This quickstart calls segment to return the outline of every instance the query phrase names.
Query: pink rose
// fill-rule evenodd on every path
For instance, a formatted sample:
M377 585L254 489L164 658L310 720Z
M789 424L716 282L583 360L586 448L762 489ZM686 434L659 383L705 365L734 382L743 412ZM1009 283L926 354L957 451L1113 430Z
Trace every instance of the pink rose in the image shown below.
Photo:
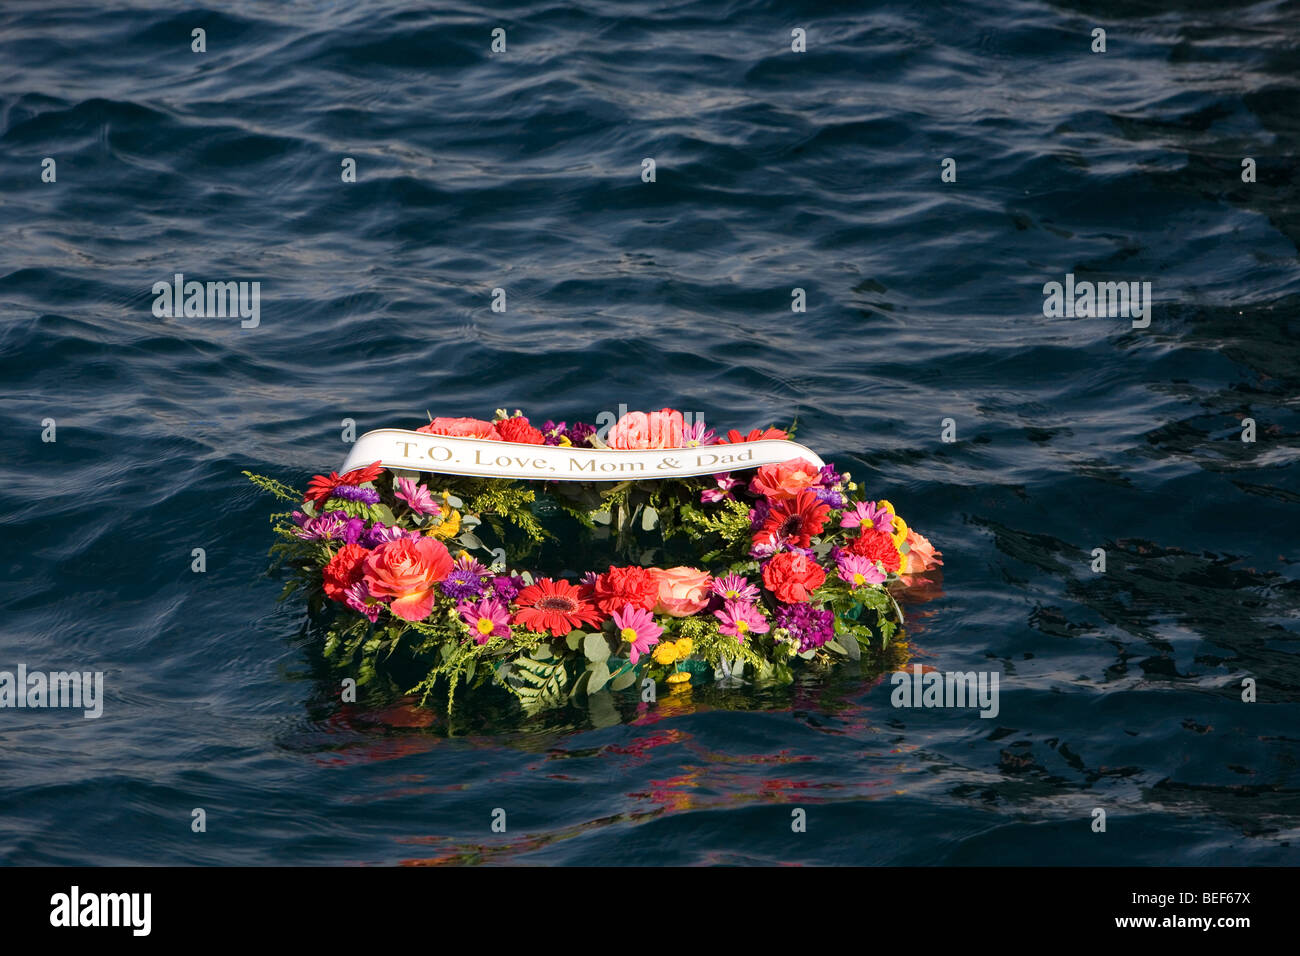
M793 459L777 464L770 464L761 466L750 483L749 489L752 493L776 500L785 500L797 498L800 492L819 484L821 479L820 469L803 459Z
M611 429L606 440L610 447L621 450L678 448L683 447L684 418L681 412L666 408L652 413L630 412L623 416Z
M449 437L462 437L501 440L493 423L472 418L453 418L441 417L433 419L429 424L416 429L418 432Z
M658 601L654 608L654 612L676 617L686 617L701 611L709 603L711 579L710 573L694 568L680 566L668 569L651 569L650 574L658 588Z
M902 581L905 586L911 586L919 575L943 565L942 553L936 550L930 541L915 531L910 529L905 540L910 550L905 557L906 563L905 572L902 576Z

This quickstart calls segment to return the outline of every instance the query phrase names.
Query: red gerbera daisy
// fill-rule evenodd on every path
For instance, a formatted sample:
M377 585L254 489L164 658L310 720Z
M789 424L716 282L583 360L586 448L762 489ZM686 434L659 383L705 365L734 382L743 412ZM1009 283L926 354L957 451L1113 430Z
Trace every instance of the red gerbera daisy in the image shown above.
M544 578L522 590L516 599L519 609L515 615L514 622L538 633L550 632L552 636L563 636L582 624L595 625L599 623L599 615L595 608L583 598L579 590L567 582Z
M728 431L726 439L718 439L716 444L730 444L770 439L783 440L787 438L787 433L780 429L771 427L764 429L752 429L747 436L734 429Z
M381 463L377 461L368 466L349 471L342 475L332 471L329 476L316 475L311 479L303 502L312 501L318 506L328 499L335 488L342 485L356 486L376 479L384 471Z
M901 561L898 549L889 533L871 528L865 531L847 545L851 553L865 557L871 561L881 561L886 571L895 572L899 570Z
M823 532L830 506L819 501L814 493L805 489L792 499L772 501L765 524L755 533L755 538L765 538L768 533L775 533L779 539L788 541L799 547L809 547L811 536Z

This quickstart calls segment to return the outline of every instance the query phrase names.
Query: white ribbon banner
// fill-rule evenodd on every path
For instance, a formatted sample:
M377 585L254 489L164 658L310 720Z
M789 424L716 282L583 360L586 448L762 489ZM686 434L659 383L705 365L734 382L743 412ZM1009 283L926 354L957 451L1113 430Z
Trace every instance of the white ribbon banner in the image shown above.
M445 437L401 429L381 429L365 433L358 439L339 470L341 474L379 461L385 467L442 474L539 480L584 481L614 481L707 475L746 469L802 458L820 469L825 462L807 447L791 441L768 439L742 443L670 449L619 450L524 444L482 439Z

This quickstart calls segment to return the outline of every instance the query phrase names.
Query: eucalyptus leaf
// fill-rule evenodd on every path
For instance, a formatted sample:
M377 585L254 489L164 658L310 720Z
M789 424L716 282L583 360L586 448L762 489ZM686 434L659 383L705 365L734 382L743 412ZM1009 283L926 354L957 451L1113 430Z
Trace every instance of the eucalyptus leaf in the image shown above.
M621 723L621 717L616 708L611 694L605 691L593 694L588 684L588 715L594 727L601 728L615 725Z
M604 510L593 513L591 516L593 522L600 525L609 525L612 520L612 513L608 510Z
M418 485L419 481L420 472L414 470L390 468L389 471L392 477L395 488L397 479L405 478L410 480Z
M610 680L610 672L606 663L602 660L593 664L589 669L590 675L587 685L587 691L588 695L593 694L600 690Z
M588 633L583 642L584 654L589 661L596 662L604 662L609 658L610 652L609 644L603 633ZM605 673L608 677L608 667Z
M458 510L462 509L464 506L463 500L454 495L451 495L445 500L450 508Z
M466 531L456 539L464 548L474 550L479 549L484 547L483 543L474 533Z
M569 693L570 698L576 698L585 693L591 676L591 671L584 671L575 681L572 688Z
M650 531L659 525L659 515L657 510L651 506L647 505L642 509L641 520L641 526L643 530Z
M587 635L581 629L575 629L566 636L566 643L569 649L576 651Z
M389 507L383 503L379 503L371 506L371 510L376 520L386 525L392 525L396 524L396 519L393 513Z
M632 669L628 669L614 677L612 679L608 686L611 691L620 691L630 686L635 683L637 679L637 675L636 671Z

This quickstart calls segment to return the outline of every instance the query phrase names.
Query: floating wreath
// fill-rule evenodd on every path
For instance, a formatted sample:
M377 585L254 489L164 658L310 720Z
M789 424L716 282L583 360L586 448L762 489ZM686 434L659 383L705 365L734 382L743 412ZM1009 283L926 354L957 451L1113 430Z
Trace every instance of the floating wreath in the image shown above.
M313 621L323 631L325 655L365 682L383 668L405 671L422 703L444 696L449 711L459 687L498 684L531 710L560 705L571 698L653 681L679 687L713 679L789 682L795 666L823 666L838 660L883 659L903 620L894 592L942 563L941 555L885 502L861 496L858 485L774 428L721 436L671 409L622 416L601 440L594 425L547 422L539 429L520 413L498 411L494 421L439 417L414 432L385 432L410 439L425 436L472 451L468 467L438 444L427 451L438 467L421 468L417 441L405 440L394 457L311 480L304 495L271 478L245 473L259 486L295 506L271 518L278 540L271 553L291 575L283 596L304 591ZM683 453L698 467L756 461L754 449L784 455L789 447L806 453L740 470L584 481L585 474L644 467L645 456L679 449L665 459L681 470ZM492 474L514 462L539 469L536 480ZM570 448L577 477L547 478ZM539 446L527 455L482 453L502 444ZM449 467L467 471L486 462L488 473L447 474ZM592 560L574 569L575 554Z

